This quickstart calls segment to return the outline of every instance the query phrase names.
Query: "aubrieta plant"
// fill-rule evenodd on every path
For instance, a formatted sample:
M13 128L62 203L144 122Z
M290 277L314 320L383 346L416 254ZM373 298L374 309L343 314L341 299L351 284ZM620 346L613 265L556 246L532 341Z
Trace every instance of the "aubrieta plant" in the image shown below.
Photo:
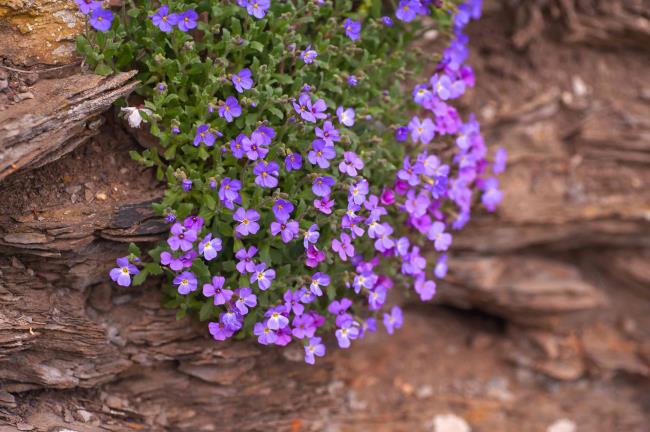
M499 150L490 158L474 116L464 121L451 103L475 83L473 72L465 63L468 52L463 26L480 15L480 0L452 1L402 0L393 9L376 0L357 2L256 0L151 2L142 0L123 1L121 12L113 13L98 2L77 0L94 31L79 39L79 49L98 74L137 68L144 106L123 108L133 128L146 121L160 145L132 155L169 183L163 201L154 207L170 223L169 239L148 253L154 262L142 262L137 246L130 246L130 255L119 259L109 276L121 286L140 285L148 275L166 274L169 282L164 289L166 307L177 308L179 319L189 312L199 315L216 341L251 336L263 345L303 344L307 364L326 353L322 336L333 333L342 349L376 328L378 319L389 333L402 326L402 311L394 303L396 287L411 288L424 302L434 298L437 280L445 277L452 232L463 228L478 202L492 212L503 198L495 175L505 169L506 152ZM435 26L448 42L430 79L411 88L419 76L419 66L433 55L417 49L424 22Z

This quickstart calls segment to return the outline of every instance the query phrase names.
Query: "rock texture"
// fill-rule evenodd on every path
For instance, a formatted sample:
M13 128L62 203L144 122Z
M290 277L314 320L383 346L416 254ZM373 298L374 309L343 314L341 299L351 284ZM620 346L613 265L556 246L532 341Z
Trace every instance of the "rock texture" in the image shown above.
M147 244L160 238L166 228L149 209L162 190L153 176L128 158L128 151L147 139L143 134L129 136L109 111L103 125L88 129L112 100L132 91L129 75L105 79L89 76L40 81L33 85L34 99L21 100L0 113L0 319L0 430L207 430L433 430L437 415L458 414L475 430L544 430L560 418L570 418L580 430L642 432L650 421L643 397L650 391L650 275L647 264L650 253L650 91L645 76L649 67L643 27L648 14L626 1L617 6L610 2L530 1L510 9L493 2L471 35L478 86L465 101L479 115L488 143L505 145L512 159L501 181L507 196L498 214L477 216L455 240L448 281L439 286L438 303L453 306L455 313L436 306L407 306L405 327L392 340L383 334L369 338L353 351L334 350L316 368L302 364L299 350L277 350L243 342L215 343L207 337L204 325L187 319L179 321L160 305L159 287L154 284L136 289L119 289L106 281L107 271L131 240ZM594 20L603 20L604 37L572 37L577 22L593 36L599 28ZM609 39L618 38L618 52L609 51ZM620 19L636 10L636 21ZM31 128L36 114L42 127ZM566 30L559 41L557 27Z
M39 64L50 65L57 65L71 63L75 58L76 36L84 31L84 20L73 0L5 0L0 5L0 55L14 65L23 66L31 66Z

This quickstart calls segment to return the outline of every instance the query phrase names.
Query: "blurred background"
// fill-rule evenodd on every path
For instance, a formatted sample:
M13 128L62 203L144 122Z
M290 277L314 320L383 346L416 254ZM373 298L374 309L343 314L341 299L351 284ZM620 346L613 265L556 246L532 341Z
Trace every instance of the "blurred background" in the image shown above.
M127 151L145 143L143 136L131 136L108 110L113 101L134 89L127 74L106 78L75 75L79 68L71 38L82 29L70 1L40 0L0 4L0 391L0 430L272 430L490 432L498 431L589 432L645 432L650 424L650 41L650 5L645 1L557 0L485 1L483 17L468 29L478 86L461 100L463 111L476 113L489 146L505 146L511 158L501 182L506 198L496 214L476 217L455 240L448 281L440 286L434 305L406 304L405 326L392 337L381 332L355 344L351 351L333 350L317 368L304 365L299 351L263 349L248 343L213 343L202 327L160 308L158 288L120 289L109 285L105 275L111 261L125 250L127 241L155 241L166 228L150 212L150 203L161 195L154 178L129 158Z

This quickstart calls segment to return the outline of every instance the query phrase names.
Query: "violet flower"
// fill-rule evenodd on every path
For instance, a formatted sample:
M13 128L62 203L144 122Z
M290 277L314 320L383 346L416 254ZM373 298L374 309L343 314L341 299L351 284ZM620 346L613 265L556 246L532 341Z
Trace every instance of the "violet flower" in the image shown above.
M258 288L263 291L267 290L271 286L272 282L275 278L276 274L275 270L271 269L267 269L266 263L260 263L255 267L255 271L251 274L250 279L251 283L258 282Z
M243 207L239 207L233 216L234 220L241 223L236 227L235 231L241 235L244 236L251 234L256 234L259 229L259 225L257 222L260 217L259 213L253 209L244 209Z
M203 255L208 262L217 257L218 252L222 250L222 241L220 238L216 238L212 239L212 233L208 233L205 237L199 244L199 251L201 255Z
M189 9L178 16L178 27L180 31L186 32L197 27L198 14L193 9Z
M236 118L240 116L242 112L242 109L235 97L230 96L226 98L225 103L220 106L218 112L220 117L224 118L228 123L232 122Z
M223 289L223 286L226 279L222 276L213 276L211 282L203 285L202 293L206 297L213 297L213 301L214 305L222 305L230 301L233 295L233 291L228 289Z
M186 271L176 276L173 280L173 284L177 286L178 293L182 295L186 295L196 290L197 286L197 280L195 276L192 272Z
M156 26L163 32L167 33L172 31L174 26L178 24L179 19L178 14L174 13L169 14L169 7L166 5L162 5L155 14L151 16L152 23ZM78 3L84 0L77 0ZM95 2L98 3L101 5L101 2Z
M231 80L235 88L238 93L242 93L246 90L251 89L254 83L252 77L252 73L248 68L244 68L236 74L233 74Z
M313 365L315 362L315 356L322 357L325 355L326 351L325 345L321 343L321 337L313 337L309 339L308 344L304 346L305 352L305 362Z
M383 322L386 329L388 333L392 335L395 329L401 328L403 322L403 318L401 309L397 306L393 306L389 314L385 313L383 317Z
M112 269L109 274L110 274L111 279L121 286L130 286L131 282L131 275L136 275L140 272L138 268L134 265L129 262L128 257L121 257L116 260L117 267Z

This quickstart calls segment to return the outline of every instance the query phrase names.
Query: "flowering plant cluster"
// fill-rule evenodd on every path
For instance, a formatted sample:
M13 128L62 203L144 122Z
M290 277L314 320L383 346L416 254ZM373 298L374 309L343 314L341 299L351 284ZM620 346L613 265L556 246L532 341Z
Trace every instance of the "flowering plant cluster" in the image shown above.
M197 313L215 340L253 336L263 345L286 345L296 340L303 344L307 364L326 353L322 336L333 333L342 349L382 323L390 335L402 325L402 311L394 304L396 287L409 287L425 302L434 298L437 280L445 277L453 233L469 221L472 209L480 203L492 212L503 198L495 175L504 170L506 155L502 149L489 156L474 116L465 121L451 103L475 83L472 68L465 64L468 52L463 26L480 15L480 0L465 1L401 0L393 11L377 0L359 2L326 0L206 2L178 1L168 4L134 0L118 16L94 1L76 0L96 31L79 40L79 49L98 74L137 67L145 106L122 108L133 128L146 121L161 147L131 154L169 183L163 201L154 207L170 224L168 239L148 253L153 262L142 263L139 249L132 244L129 256L120 258L109 276L120 285L141 284L148 275L167 274L170 282L164 289L167 307L177 308L179 319L189 312ZM449 40L429 80L413 86L420 75L416 35L424 20L434 23Z

